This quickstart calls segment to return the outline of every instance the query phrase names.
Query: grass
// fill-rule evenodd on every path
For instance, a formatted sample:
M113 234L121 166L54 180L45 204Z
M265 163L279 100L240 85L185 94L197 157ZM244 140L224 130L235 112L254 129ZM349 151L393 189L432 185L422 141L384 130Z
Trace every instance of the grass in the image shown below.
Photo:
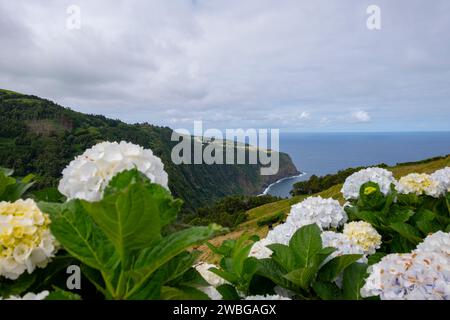
M278 212L289 213L291 206L305 199L308 196L297 196L289 199L286 199L271 203L252 209L248 211L248 220L240 225L234 231L218 236L209 242L216 246L219 245L226 239L236 239L245 233L255 234L261 237L265 237L268 231L268 226L259 227L257 224L258 220L274 214ZM413 172L429 174L437 170L450 165L450 155L445 158L431 161L413 163L409 164L400 164L386 169L393 172L394 176L398 179L403 176ZM338 200L342 205L345 201L340 192L343 184L339 184L317 194L325 198L332 198ZM217 263L219 258L211 252L207 246L201 246L197 248L203 252L200 257L201 261L207 261L211 263Z
M0 89L0 93L9 94L14 94L16 95L21 94L10 90L2 89Z

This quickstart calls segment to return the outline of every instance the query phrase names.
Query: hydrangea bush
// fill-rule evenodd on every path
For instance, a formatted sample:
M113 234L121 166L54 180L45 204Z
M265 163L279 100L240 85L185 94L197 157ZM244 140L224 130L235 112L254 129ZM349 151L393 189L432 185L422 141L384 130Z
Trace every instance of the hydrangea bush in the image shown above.
M168 187L168 176L160 159L149 150L127 142L104 142L90 148L72 161L64 171L58 189L32 192L33 176L13 179L11 170L0 169L0 299L23 300L100 298L109 299L178 299L275 300L308 299L450 299L450 167L429 174L410 174L396 180L388 170L379 168L364 169L347 178L342 188L342 193L347 202L343 207L337 200L312 196L293 206L285 221L275 226L263 239L246 233L235 239L224 240L218 247L206 242L223 229L219 226L193 227L176 231L170 226L175 220L183 202L172 197ZM83 280L91 283L91 291L71 292L64 290L65 268L73 263L81 267ZM201 253L193 248L205 243L220 258L217 265L197 260Z

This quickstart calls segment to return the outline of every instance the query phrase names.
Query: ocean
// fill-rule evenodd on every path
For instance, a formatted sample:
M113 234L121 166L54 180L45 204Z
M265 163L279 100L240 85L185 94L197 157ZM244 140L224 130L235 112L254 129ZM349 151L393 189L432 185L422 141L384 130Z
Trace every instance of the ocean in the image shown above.
M298 181L307 180L313 174L321 176L350 167L373 165L384 163L391 165L401 162L406 162L422 160L428 158L450 154L450 132L412 132L408 133L280 133L280 151L288 153L291 157L298 170L305 174L300 176L288 178L271 185L266 189L265 193L282 197L288 197L293 184Z

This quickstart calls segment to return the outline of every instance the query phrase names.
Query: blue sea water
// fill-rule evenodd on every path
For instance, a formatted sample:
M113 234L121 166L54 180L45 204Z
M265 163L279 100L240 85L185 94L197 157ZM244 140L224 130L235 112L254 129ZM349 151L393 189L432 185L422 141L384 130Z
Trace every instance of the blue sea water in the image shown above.
M298 170L307 173L302 176L285 179L269 187L266 192L273 195L284 197L288 197L293 184L298 181L307 180L312 174L323 175L336 172L341 169L352 167L372 165L383 163L391 165L401 162L407 162L421 160L432 157L450 154L450 132L413 132L409 133L280 133L280 150L289 154Z

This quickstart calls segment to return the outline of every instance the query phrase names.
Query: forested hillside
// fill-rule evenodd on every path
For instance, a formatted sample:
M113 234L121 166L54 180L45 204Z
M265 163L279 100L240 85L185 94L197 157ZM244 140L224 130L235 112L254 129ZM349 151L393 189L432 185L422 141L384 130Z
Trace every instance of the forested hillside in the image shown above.
M280 153L280 172L275 176L260 176L260 165L174 165L170 159L171 149L177 142L171 142L172 129L165 127L158 127L147 123L137 124L128 124L118 120L109 119L100 115L87 115L60 106L51 101L34 96L26 95L6 90L0 90L0 166L14 169L17 175L38 174L38 188L56 186L62 170L74 157L93 145L101 141L117 141L124 140L150 148L162 159L169 177L169 186L174 196L183 198L187 209L209 204L224 196L236 194L257 194L267 185L283 177L296 174L297 170L287 154Z

